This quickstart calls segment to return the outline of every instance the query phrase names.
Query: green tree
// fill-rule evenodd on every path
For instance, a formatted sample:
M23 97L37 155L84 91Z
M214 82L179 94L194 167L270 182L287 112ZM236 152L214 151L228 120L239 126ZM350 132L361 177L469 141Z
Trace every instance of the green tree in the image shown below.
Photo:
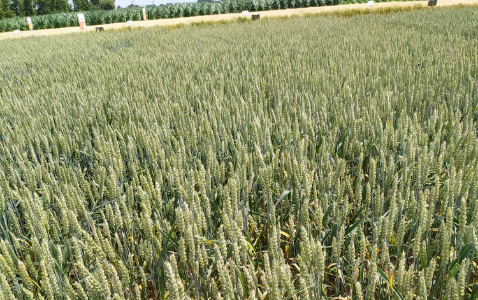
M90 10L90 2L89 4L88 0L73 0L73 9L76 11L86 11Z
M10 8L10 0L0 0L0 18L10 18L14 16L15 15L13 11Z
M21 0L12 0L10 4L10 8L16 16L24 16L23 4Z
M109 10L114 9L115 5L115 4L114 0L90 0L90 9L95 10L99 9L104 10Z
M36 11L38 15L42 15L47 14L61 12L66 12L71 10L67 0L34 0L34 7L35 5L37 9Z
M115 1L113 0L102 0L101 3L101 9L104 10L113 10L115 7Z
M99 9L100 5L100 1L98 0L92 0L88 1L90 2L90 9L95 10Z
M51 0L52 3L51 12L67 12L71 10L68 0Z
M34 0L34 7L36 7L36 11L38 15L42 15L47 14L51 12L51 1L49 0ZM3 0L0 0L1 1Z
M31 16L35 15L35 11L34 9L32 0L23 0L23 15L26 16Z

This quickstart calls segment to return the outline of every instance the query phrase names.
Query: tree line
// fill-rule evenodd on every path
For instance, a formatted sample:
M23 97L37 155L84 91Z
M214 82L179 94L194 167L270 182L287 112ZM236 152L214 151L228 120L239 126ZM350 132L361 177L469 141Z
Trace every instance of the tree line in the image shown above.
M4 19L19 16L23 16L27 17L35 15L42 15L54 13L77 11L102 10L110 10L115 8L115 0L73 0L72 5L66 0L0 0L0 19Z

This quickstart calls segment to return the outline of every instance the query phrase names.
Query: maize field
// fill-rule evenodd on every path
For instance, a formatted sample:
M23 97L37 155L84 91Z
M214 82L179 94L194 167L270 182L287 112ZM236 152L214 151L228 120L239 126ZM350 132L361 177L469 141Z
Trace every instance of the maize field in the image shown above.
M0 299L403 299L477 299L478 289L478 19L478 7L421 9L385 15L315 16L182 26L135 29L2 41L0 59Z

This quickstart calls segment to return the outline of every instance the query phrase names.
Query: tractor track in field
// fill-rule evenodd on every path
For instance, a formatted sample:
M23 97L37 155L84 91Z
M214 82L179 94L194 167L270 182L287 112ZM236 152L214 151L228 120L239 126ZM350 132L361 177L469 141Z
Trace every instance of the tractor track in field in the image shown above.
M208 15L202 16L186 17L170 19L164 19L141 21L135 21L131 27L173 26L181 24L186 24L215 21L227 21L242 17L242 13L232 13L230 14ZM268 18L292 16L296 16L354 9L364 9L368 8L367 2L360 4L348 4L333 6L310 7L304 8L276 10L262 11L258 12L261 18L267 17ZM80 27L71 27L51 29L45 29L30 31L23 31L17 36L12 32L6 32L0 33L0 40L5 39L13 39L34 36L45 36L75 33L81 33ZM372 9L391 7L402 7L420 5L425 6L429 3L426 1L407 1L403 2L385 2L375 3ZM478 0L437 0L437 6L476 5L478 5ZM114 23L110 24L86 26L86 31L96 31L95 27L101 26L106 30L119 29L127 27L126 23ZM251 18L251 13L247 18Z

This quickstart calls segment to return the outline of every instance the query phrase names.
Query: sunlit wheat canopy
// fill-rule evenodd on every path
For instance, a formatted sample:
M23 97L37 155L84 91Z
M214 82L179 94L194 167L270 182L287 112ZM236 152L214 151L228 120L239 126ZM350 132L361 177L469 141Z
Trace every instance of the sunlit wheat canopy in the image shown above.
M246 21L244 17L230 22L96 32L47 37L15 38L0 43L0 299L389 299L477 299L478 169L478 7L474 7L426 8L380 14L303 17Z

